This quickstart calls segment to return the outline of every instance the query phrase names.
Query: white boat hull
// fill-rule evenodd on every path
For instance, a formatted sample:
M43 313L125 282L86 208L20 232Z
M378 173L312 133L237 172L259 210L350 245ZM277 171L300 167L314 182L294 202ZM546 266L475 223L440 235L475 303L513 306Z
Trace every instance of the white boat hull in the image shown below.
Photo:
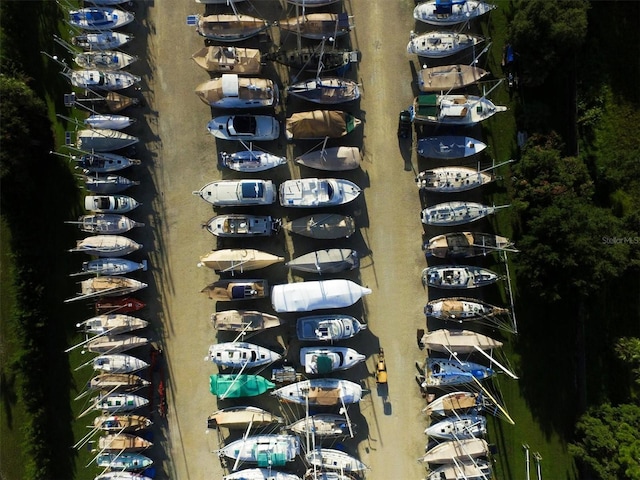
M340 308L349 306L355 303L364 295L370 294L372 290L345 279L334 279L334 280L299 282L274 286L271 293L272 305L276 312L303 312L328 308Z
M300 363L305 368L305 372L309 374L324 374L341 370L346 370L366 360L366 356L359 353L353 349L345 347L335 347L331 346L323 347L304 347L300 349Z
M351 338L361 331L367 328L366 324L360 323L356 318L346 315L338 314L336 315L325 315L302 317L297 319L297 336L299 340L308 341L336 341Z
M220 366L230 368L253 368L272 363L280 360L282 356L264 347L245 342L224 342L222 343L212 344L209 348L207 359Z
M480 1L474 0L467 0L463 2L451 2L448 6L445 2L441 2L434 0L419 4L414 8L413 15L416 20L432 25L441 26L450 26L466 22L488 13L492 10L497 6Z
M226 152L220 152L219 155L221 165L235 171L244 172L260 172L268 170L287 163L287 158L267 153L262 151L252 150L245 150L229 154Z
M77 242L77 246L69 251L72 252L84 252L91 255L95 255L100 257L123 256L133 252L142 248L141 244L135 242L129 238L117 235L95 235L84 239Z
M280 204L285 207L296 207L300 208L311 207L320 207L342 205L350 202L356 199L361 193L361 189L354 183L345 179L327 178L305 178L294 180L288 180L280 184L279 191Z
M149 364L138 358L125 354L109 354L95 357L92 362L94 370L96 370L108 373L132 373L147 368Z
M305 380L299 382L287 385L276 390L270 393L284 401L304 405L308 404L312 406L332 406L357 403L361 400L363 391L359 384L346 380L331 378L319 378L315 379Z

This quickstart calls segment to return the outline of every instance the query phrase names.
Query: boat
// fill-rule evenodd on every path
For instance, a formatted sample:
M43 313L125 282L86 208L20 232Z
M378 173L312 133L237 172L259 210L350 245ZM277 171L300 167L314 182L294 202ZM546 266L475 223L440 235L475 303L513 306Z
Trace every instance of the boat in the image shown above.
M87 333L96 334L115 333L124 333L148 327L148 322L139 318L124 314L114 314L103 314L92 317L82 322L77 323L76 327Z
M445 193L456 193L468 191L487 184L495 180L495 176L484 171L480 171L476 168L459 166L444 166L422 171L416 176L416 183L419 188L428 192Z
M96 31L101 32L107 30L120 28L134 21L134 14L130 12L108 7L90 7L69 11L69 19L68 23L72 26L87 31Z
M206 70L213 73L234 73L246 75L253 75L258 74L262 71L261 55L260 50L250 48L227 46L206 46L193 54L192 58L197 65Z
M85 151L106 152L122 149L140 142L138 138L116 130L106 129L85 129L77 131L76 139L77 148Z
M145 416L134 414L128 414L115 416L109 415L102 415L95 418L92 425L97 429L109 432L126 432L139 431L148 428L152 425L152 421Z
M298 218L284 224L283 227L293 233L312 238L319 239L330 239L349 238L356 230L353 217L330 213L320 213Z
M153 464L153 460L139 453L128 453L102 453L97 456L95 461L98 466L102 468L110 468L114 470L142 470L148 468Z
M427 257L450 258L467 258L484 255L497 251L518 251L513 249L513 244L508 238L501 236L492 234L472 232L455 232L432 237L423 244L423 249Z
M127 390L136 390L141 388L150 386L151 382L137 375L131 374L103 373L91 378L86 387L91 390L103 390L112 391L116 389Z
M126 237L118 235L94 235L78 241L75 248L68 250L70 252L83 252L92 255L103 257L123 256L138 250L142 248L142 245Z
M142 360L127 354L109 354L107 355L101 355L93 359L92 363L94 370L97 370L108 373L133 373L143 369L149 367L148 363Z
M111 434L104 436L98 438L98 450L105 451L113 450L125 452L145 450L153 446L153 443L141 437L125 433L118 434Z
M465 289L481 287L495 283L501 278L498 274L490 270L481 267L473 266L444 265L425 268L422 272L422 284L443 289Z
M321 104L336 104L354 101L360 98L360 91L358 83L348 79L340 77L318 77L294 83L287 88L287 93L295 97L311 102Z
M70 157L76 162L76 167L85 170L86 172L101 173L108 173L121 170L136 165L140 165L142 162L138 159L132 159L121 155L104 152L102 153L96 153L86 154L78 157L74 156Z
M265 268L271 265L284 261L284 257L277 256L269 253L254 249L247 249L240 248L236 249L225 249L212 251L208 254L200 257L200 261L197 266L205 266L219 272L242 272Z
M270 393L284 401L303 405L316 406L339 406L349 404L358 403L362 397L362 387L358 384L347 380L331 378L314 378L286 385Z
M285 320L270 314L255 311L237 310L228 310L215 313L211 315L211 321L214 329L225 331L244 332L255 332L270 328L274 328L286 324Z
M106 51L121 48L135 38L132 35L119 32L106 31L95 33L84 33L72 37L71 41L74 46L78 46L88 51Z
M470 137L456 136L438 136L423 138L418 140L417 153L422 157L438 159L455 159L468 157L481 152L488 146L480 141Z
M328 110L316 110L312 111L295 113L286 119L286 137L290 140L335 138L339 138L346 135L351 132L362 123L361 120L344 111Z
M463 362L457 359L450 359L429 357L425 360L425 385L428 387L447 387L472 383L488 378L494 375L494 370L479 364L468 362Z
M225 140L260 141L268 141L278 139L280 132L280 127L278 119L274 116L264 115L240 114L238 115L227 115L216 117L207 123L207 129L214 137Z
M410 54L417 54L418 56L430 58L442 58L454 55L479 44L484 41L483 37L477 35L453 32L451 31L432 31L418 35L412 32L410 40L407 46L407 52Z
M147 271L147 261L137 262L119 258L111 258L107 257L93 260L87 262L83 262L80 272L71 274L70 276L87 275L103 275L107 276L127 274L139 270Z
M313 466L346 472L363 472L369 468L361 461L342 451L333 449L317 447L305 454L305 459Z
M144 475L132 472L126 471L117 471L112 471L101 474L94 478L94 480L152 480L152 478Z
M355 146L340 146L336 147L324 148L305 153L296 158L295 162L301 165L311 168L328 171L343 171L357 169L360 165L362 161L362 156L359 148Z
M440 26L449 26L461 23L465 23L489 12L497 7L496 5L474 0L432 0L420 4L415 7L413 13L415 19L428 24Z
M135 119L127 116L114 114L92 114L84 120L84 124L91 128L108 129L121 130L126 128L135 123Z
M81 294L83 297L92 296L121 296L146 288L148 285L137 280L119 276L101 276L81 281Z
M424 94L416 97L410 111L413 122L430 124L443 125L471 126L489 118L495 114L507 110L507 106L497 106L485 97L465 94Z
M245 469L223 476L221 480L300 480L299 476L294 474L275 470L271 468L254 468L252 469Z
M421 217L422 223L433 226L455 226L464 224L479 220L489 215L493 214L499 209L508 207L510 205L496 206L488 206L473 202L454 201L439 204L426 208L421 213Z
M105 412L124 412L138 409L147 406L150 402L145 398L140 396L127 393L111 393L106 395L101 395L93 399L92 403L94 410Z
M150 342L148 338L125 334L110 335L99 335L85 344L86 350L93 353L97 353L112 354L119 353L146 345Z
M474 438L482 437L487 434L486 424L487 422L485 417L480 415L475 414L473 415L462 415L449 417L431 425L425 429L425 434L432 438L447 440Z
M323 71L331 71L346 67L351 63L357 63L360 56L360 52L347 49L327 48L310 47L302 47L298 49L286 50L281 49L273 53L264 55L264 60L274 61L287 66L296 71L303 71L317 73L321 63Z
M350 436L353 436L355 425L350 423L344 416L328 413L322 413L304 417L287 426L287 429L302 437L309 435L314 435L316 440L333 439Z
M473 462L463 460L452 463L444 464L433 470L431 470L425 480L487 480L492 478L492 468L490 462L482 459L474 459Z
M269 23L263 19L242 14L220 14L216 15L199 16L196 28L197 33L203 37L217 41L226 42L234 42L247 39L259 34L269 28Z
M336 471L320 470L316 467L312 467L307 470L304 475L304 480L356 480L352 475L342 472Z
M105 175L78 175L83 180L85 188L90 192L98 194L112 194L121 192L133 186L139 185L140 181L133 181L122 176L111 174Z
M421 338L420 343L425 346L428 350L446 353L474 353L477 349L484 350L489 350L502 347L503 343L492 338L474 331L451 329L438 329L440 330L430 331Z
M113 213L118 214L127 213L138 207L140 203L130 196L115 194L117 195L86 195L84 201L85 209L97 213Z
M211 79L197 86L195 90L196 95L207 105L217 108L231 108L236 109L270 107L277 105L279 94L278 86L271 79L252 77L240 77L234 73L226 73L219 77Z
M362 296L370 294L372 290L345 279L333 279L329 280L299 282L276 285L271 290L272 306L276 312L303 312L321 309L348 307L358 301Z
M134 312L142 309L147 305L143 302L133 297L122 297L120 298L115 297L111 298L102 298L95 302L95 307L97 311L106 311L109 313L117 312L123 314Z
M66 221L65 223L77 224L81 231L98 234L118 234L125 233L135 227L142 227L145 223L136 222L125 216L117 214L110 214L96 213L98 214L83 215L78 218L77 222Z
M74 55L74 61L80 68L87 69L94 69L104 71L110 71L119 70L127 67L136 61L137 57L115 50L100 50L96 51L81 52Z
M446 464L478 457L485 457L489 455L489 446L484 439L476 438L471 439L465 439L442 442L431 449L421 458L422 463L441 464Z
M333 178L303 178L299 179L287 180L280 184L279 189L279 196L280 204L285 207L295 207L299 208L336 206L348 203L356 199L361 194L361 189L354 183L348 180Z
M507 309L491 305L480 300L470 298L458 297L451 297L434 300L427 303L424 309L425 315L444 320L453 320L459 322L489 318L499 315L505 315L509 314L509 310Z
M241 238L259 236L270 236L279 232L281 223L280 219L275 219L270 216L260 216L244 214L230 214L216 216L212 218L204 225L211 234L221 237L237 237Z
M297 436L280 434L262 434L264 435L248 436L232 442L223 447L219 450L219 454L242 462L257 463L260 467L274 466L276 467L285 465L288 462L293 462L300 453L301 446L300 441Z
M91 0L91 4L98 6L112 6L119 5L125 3L130 3L130 0Z
M84 70L78 70L70 72L69 76L72 86L85 89L100 90L120 90L128 88L140 82L141 78L128 72L120 71Z
M205 293L209 298L214 300L229 301L250 300L262 298L268 296L268 286L266 280L256 279L243 279L231 280L219 280L202 289L200 293Z
M444 395L435 399L422 409L422 412L428 415L448 416L457 412L466 411L479 408L482 404L481 396L477 393L473 392L456 391Z
M357 251L350 249L332 248L334 249L327 249L314 251L295 258L285 264L290 269L304 272L321 274L332 273L337 273L348 270L353 270L359 267L359 259Z
M296 330L298 339L304 341L328 341L332 342L351 338L361 331L366 329L367 325L362 323L352 316L340 314L334 314L332 315L324 315L301 317L297 319L297 325Z
M224 4L228 5L231 3L236 3L244 1L245 0L194 0L197 2L195 3L206 4Z
M481 68L469 65L460 64L429 67L425 67L418 72L417 79L417 84L420 91L425 93L434 92L443 92L460 89L476 84L489 75L489 72Z
M271 426L274 424L283 424L284 420L280 417L276 416L269 412L260 408L252 406L235 406L222 409L215 412L210 415L207 420L207 428L213 428L224 427L230 429L237 429L246 430L249 425L253 428L259 428Z
M242 179L240 180L220 180L211 182L203 186L200 190L192 192L195 195L199 196L207 202L215 206L268 205L276 202L276 193L272 180L250 179Z
M220 165L239 172L260 172L268 170L287 163L287 156L279 156L258 150L244 150L232 153L219 152L219 161Z
M264 347L246 342L223 342L210 345L206 360L210 360L218 366L230 368L253 368L273 363L282 359L281 355Z
M351 17L344 11L339 13L311 13L278 21L277 25L283 30L290 33L294 33L300 37L318 40L330 37L337 37L349 34L353 26L351 23Z
M275 384L263 377L258 375L250 375L244 374L240 375L232 374L218 374L210 376L210 392L214 395L222 399L248 397L260 395L275 387Z
M347 347L329 346L316 346L312 347L302 347L300 350L300 363L305 369L305 373L312 374L327 374L335 371L346 370L366 360L366 356L361 354L355 350Z
M341 0L287 0L287 2L293 5L304 7L314 7L327 6L336 3Z

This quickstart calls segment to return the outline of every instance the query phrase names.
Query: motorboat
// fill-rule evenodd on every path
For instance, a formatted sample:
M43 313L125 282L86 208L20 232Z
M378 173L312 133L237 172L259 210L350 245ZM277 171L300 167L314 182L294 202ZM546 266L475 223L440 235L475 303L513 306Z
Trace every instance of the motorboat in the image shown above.
M310 215L292 220L283 224L284 228L294 233L304 236L317 239L330 239L349 238L356 230L355 221L352 217L331 213L319 213Z
M492 284L498 281L502 276L490 270L481 267L461 265L443 265L425 268L422 272L421 278L424 285L445 289L467 289L480 287Z
M90 298L100 296L120 296L129 294L147 287L148 285L135 279L119 276L101 276L80 281L81 291L78 296L64 301L69 302L76 300Z
M83 180L85 188L90 192L98 194L112 194L124 191L133 186L139 185L140 181L133 181L125 177L113 174L101 175L88 175L78 175Z
M317 447L305 454L305 459L312 465L321 468L326 468L332 470L337 470L343 472L363 472L369 468L364 463L352 456L340 450Z
M76 145L78 149L87 151L104 152L109 152L126 148L139 142L139 138L133 136L117 130L105 129L85 129L79 130L76 134Z
M111 314L104 314L95 316L76 324L76 327L87 333L94 334L104 334L109 333L113 334L124 333L148 327L148 322L130 315L113 313Z
M319 40L330 37L337 37L349 34L353 26L351 22L351 17L344 11L339 13L311 13L278 21L277 25L284 31L298 35L304 38Z
M144 430L152 425L152 421L148 418L141 415L133 414L123 414L118 416L108 415L101 415L95 418L93 422L93 427L98 430L109 432L128 432Z
M348 180L333 178L302 178L300 179L287 180L280 184L279 189L279 195L280 205L287 207L295 207L299 208L336 206L348 203L356 199L361 194L361 189L354 183Z
M219 152L219 163L223 166L235 171L246 172L260 172L268 170L287 163L287 156L279 156L258 150L245 150L232 153Z
M75 248L68 250L70 252L83 252L92 255L103 257L123 256L138 250L142 248L142 245L126 237L118 235L94 235L78 241Z
M419 21L438 26L449 26L461 23L465 23L489 12L498 7L495 5L476 0L432 0L420 4L415 7L413 13L414 18Z
M76 167L92 173L108 173L121 170L136 165L140 165L141 161L138 159L132 159L121 155L104 152L102 153L94 153L71 157L76 163ZM106 130L112 132L114 130Z
M91 378L87 385L87 389L92 390L105 390L109 391L116 390L136 390L141 388L150 386L151 382L137 375L131 374L109 373L103 373Z
M417 77L417 84L420 91L425 93L434 92L441 92L461 89L477 83L491 73L479 67L462 64L441 66L425 67L419 71Z
M360 56L360 52L348 49L330 48L320 48L309 46L288 50L281 49L273 53L264 55L264 59L277 62L287 66L293 70L317 73L320 68L324 71L330 71L339 69L348 66L352 63L358 63Z
M146 304L138 299L133 297L107 297L105 298L99 298L94 305L97 312L103 312L112 313L116 312L124 314L138 311L144 308Z
M70 71L69 76L71 83L74 87L96 90L120 90L128 88L140 82L141 78L128 72L120 71L84 70Z
M297 436L280 434L262 434L264 435L248 436L232 442L226 445L220 449L219 453L229 458L238 460L242 462L257 463L262 465L267 463L271 466L282 466L289 462L293 462L300 453L301 446L300 441Z
M288 140L339 138L346 135L354 130L362 123L361 120L346 112L334 110L316 110L312 111L295 113L286 119L286 135Z
M236 374L217 374L210 376L210 392L221 399L248 397L260 395L275 387L275 384L260 375Z
M271 468L253 468L249 469L245 469L231 473L222 477L222 480L300 480L299 476L294 474L275 470Z
M463 412L477 409L482 406L482 399L480 394L473 392L459 391L455 391L446 394L435 399L422 409L422 412L428 415L448 416L452 414L458 415L460 414L455 412Z
M206 70L213 73L233 73L245 75L252 75L259 74L262 69L261 54L259 49L228 46L206 46L193 54L192 58L197 65Z
M281 355L264 347L246 342L223 342L210 345L208 354L205 359L214 363L219 366L229 368L253 368L273 363L283 359Z
M289 430L302 437L309 435L314 435L316 440L331 439L353 436L355 429L355 425L350 423L348 419L343 416L330 413L321 413L304 417L285 427Z
M219 108L242 109L268 107L272 107L277 104L279 97L278 86L271 79L252 77L240 77L234 73L226 73L219 77L211 79L197 86L195 90L196 95L206 104L212 107Z
M339 104L354 101L360 98L360 90L357 82L341 77L315 77L317 78L297 82L291 85L287 89L287 93L295 97L311 102L321 104Z
M299 282L276 285L271 290L272 306L276 312L303 312L321 309L348 307L358 301L362 296L370 294L372 290L345 279L333 279L329 280Z
M125 334L108 335L99 335L85 344L86 350L93 353L97 353L112 354L119 353L146 345L150 342L148 338Z
M79 28L86 31L96 31L101 32L107 30L116 29L124 26L134 21L134 14L130 12L108 7L90 7L69 11L69 19L68 21L71 26Z
M240 332L255 332L270 328L274 328L286 324L285 320L273 315L268 314L256 311L236 310L228 310L215 313L211 315L211 320L213 327L218 330Z
M305 373L309 374L322 375L341 370L346 370L366 360L366 356L361 354L355 350L347 347L329 346L316 346L312 347L302 347L300 350L300 363L305 369Z
M507 111L507 106L497 106L487 98L466 94L424 94L416 97L410 111L413 122L440 125L472 126L491 117L497 113Z
M324 274L331 273L337 273L358 268L360 263L358 254L355 250L349 249L334 248L314 251L295 258L284 265L294 270L310 273Z
M92 69L104 71L113 71L122 69L127 67L136 61L137 57L115 50L98 50L96 51L81 52L74 55L74 61L81 69Z
M455 226L464 224L479 220L489 215L494 214L497 210L508 207L510 205L494 206L488 206L473 202L454 201L439 204L426 208L421 213L421 219L423 224L434 226Z
M263 19L242 14L219 14L215 15L200 16L197 23L196 30L198 34L206 38L222 42L234 42L247 39L259 34L269 28L269 23Z
M145 450L153 446L153 443L146 439L135 435L124 433L118 434L109 434L105 436L99 437L97 446L100 451L118 451L125 452Z
M79 217L77 222L68 221L64 222L78 225L79 229L85 232L97 234L120 234L125 233L136 227L141 227L145 224L134 221L124 215L116 214L97 213L95 214L83 215Z
M92 363L94 370L101 371L107 373L132 373L149 367L148 363L136 357L126 354L108 354L104 355L101 355L93 359Z
M135 123L135 119L127 116L114 114L92 114L84 120L84 124L92 128L105 129L121 130L130 126Z
M417 35L412 32L410 40L407 46L407 53L429 58L443 58L457 54L477 45L484 41L483 37L473 34L459 33L451 31L433 31Z
M219 180L211 182L205 185L199 190L192 193L199 196L207 202L215 206L270 205L276 201L276 193L272 180L250 179L243 179L239 180Z
M201 257L198 266L205 266L219 272L241 272L255 270L265 268L274 264L284 261L284 257L282 257L258 250L254 249L248 249L238 248L236 249L229 249L215 250Z
M459 322L485 319L500 315L508 315L510 310L503 308L494 306L477 299L460 297L450 297L429 301L424 308L425 315L444 320L451 320Z
M224 408L213 413L207 418L207 428L217 428L222 427L230 429L246 430L250 424L253 428L260 428L284 423L283 418L274 415L270 412L254 406L235 406Z
M96 213L119 214L127 213L138 207L140 203L130 196L115 194L117 195L86 195L84 201L85 209Z
M266 115L238 114L240 115L227 115L216 117L207 124L208 131L215 137L224 140L263 141L268 141L277 139L280 134L280 127L277 117Z
M425 383L426 387L441 387L446 388L453 386L468 384L475 384L475 380L480 381L495 375L494 369L472 362L463 362L456 358L452 359L430 357L425 360Z
M428 192L443 193L457 193L471 190L487 184L495 180L495 176L489 173L474 168L461 166L444 166L422 171L416 176L416 184L420 189Z
M278 233L281 223L280 219L275 219L269 216L262 216L239 214L229 214L216 216L212 218L204 225L211 234L221 237L237 237L241 238L259 236L270 236Z
M455 136L448 136L443 136L431 137L423 138L418 140L417 153L423 157L437 159L455 159L468 157L481 152L488 146L480 141L471 137Z
M446 440L477 438L485 436L487 432L486 426L487 422L485 417L480 415L475 414L473 415L462 415L449 417L432 424L425 429L424 433L431 438Z
M219 280L210 284L200 291L206 294L211 300L231 301L250 300L262 298L268 296L268 288L266 280L260 280L245 279L241 280Z
M441 465L437 468L431 470L425 480L482 480L492 478L492 467L489 461L481 459L475 459L471 461L463 459L459 460L454 463L449 463Z
M271 394L286 402L296 403L301 405L318 406L339 406L349 404L357 403L361 400L363 392L362 387L358 384L347 380L331 378L314 378L286 385L271 392Z
M101 468L109 468L115 470L123 470L127 471L132 470L143 470L149 467L153 464L153 460L139 453L130 453L126 452L122 453L101 453L96 456L95 463Z
M71 41L73 45L88 51L107 51L123 47L134 38L132 35L120 32L105 31L94 33L84 33L72 37Z
M101 395L93 399L92 403L94 410L111 413L122 412L127 412L145 407L149 404L149 400L141 396L128 393L110 393L106 395Z
M308 152L296 157L295 162L301 165L311 168L328 171L344 171L357 169L360 165L362 161L362 155L359 148L355 146L340 146L338 147L325 148Z
M316 467L312 467L307 470L304 475L303 480L354 480L354 477L350 474L338 471L320 470Z
M304 341L327 341L332 342L351 338L360 332L366 329L367 325L361 322L352 316L341 314L331 314L327 315L322 315L302 317L298 318L296 330L298 339Z
M472 353L478 350L490 350L501 347L503 343L492 338L474 331L453 329L440 329L427 332L420 340L420 343L429 350L444 353Z
M473 232L455 232L432 237L423 244L423 249L427 257L450 258L468 258L478 256L485 256L490 253L503 251L518 252L513 247L513 243L507 238L499 235Z
M422 463L439 464L446 464L481 457L487 457L489 454L489 446L484 439L476 438L465 439L446 441L439 444L430 449L421 459Z
M97 275L102 276L123 275L139 270L147 271L147 261L137 262L125 259L117 258L110 258L106 257L85 262L82 263L81 271L70 275L72 276L85 275Z

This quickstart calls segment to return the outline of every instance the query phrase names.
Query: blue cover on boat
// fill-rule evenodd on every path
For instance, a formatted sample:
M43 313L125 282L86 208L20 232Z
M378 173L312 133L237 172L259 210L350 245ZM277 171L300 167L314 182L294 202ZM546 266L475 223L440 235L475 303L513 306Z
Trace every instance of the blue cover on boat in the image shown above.
M255 183L247 182L243 182L242 185L242 198L261 198L264 193L264 188L262 182L253 182Z

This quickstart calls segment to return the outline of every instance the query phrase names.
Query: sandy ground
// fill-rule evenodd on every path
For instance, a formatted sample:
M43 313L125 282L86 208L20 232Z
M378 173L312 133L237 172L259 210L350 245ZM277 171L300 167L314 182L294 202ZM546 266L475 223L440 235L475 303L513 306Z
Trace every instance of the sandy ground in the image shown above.
M425 469L415 460L424 452L426 420L419 411L424 404L414 380L414 362L423 358L416 342L416 328L424 328L423 307L427 298L419 274L426 265L421 249L420 201L413 179L418 168L411 144L400 145L396 136L398 113L413 100L411 62L417 60L405 52L410 30L414 29L413 0L345 0L342 8L354 16L356 27L351 36L351 44L362 52L362 61L351 75L363 85L360 109L349 108L363 120L363 130L343 139L344 144L361 144L366 157L361 171L342 176L356 181L364 190L364 195L343 211L355 216L360 231L352 238L324 246L291 238L282 231L277 239L255 242L252 246L290 257L319 248L350 246L365 254L360 271L348 277L370 287L374 292L347 312L362 316L370 330L349 344L370 356L365 364L343 376L360 382L370 393L349 412L359 427L358 438L345 442L346 449L370 466L366 479L423 479ZM215 452L218 447L217 433L206 429L206 417L218 408L217 399L208 392L208 376L217 372L214 365L203 361L209 344L218 341L209 321L212 311L239 307L271 311L269 302L247 305L217 305L198 292L217 277L212 270L196 267L199 256L216 247L216 240L200 225L215 214L210 205L190 193L215 178L239 178L216 167L217 148L237 148L229 143L218 143L205 131L212 112L192 93L195 86L208 78L208 73L196 66L189 57L203 45L203 39L185 22L187 14L202 13L205 7L190 0L148 2L139 28L148 32L145 42L149 71L144 77L144 93L150 112L146 117L146 162L150 188L144 193L155 214L149 214L146 240L159 307L154 315L166 357L168 415L165 423L159 421L156 440L167 456L157 449L153 458L160 462L159 478L194 480L220 478L225 473ZM275 19L293 15L295 11L277 0L252 0L259 16ZM388 392L378 392L372 375L378 346L384 347L389 373ZM290 177L315 176L320 172L304 171L290 161L289 166L261 175L277 183ZM278 267L244 276L265 277L272 283L303 280ZM295 218L307 213L287 211L276 206L260 209L260 213ZM282 139L263 146L273 152L286 150L291 160L294 148L290 146ZM286 343L291 332L285 329L277 338L253 337L256 344L277 341ZM269 66L264 72L272 78L283 69ZM226 247L247 245L237 241L225 243ZM261 405L261 399L247 399L245 403ZM280 76L281 85L289 82L287 76Z

